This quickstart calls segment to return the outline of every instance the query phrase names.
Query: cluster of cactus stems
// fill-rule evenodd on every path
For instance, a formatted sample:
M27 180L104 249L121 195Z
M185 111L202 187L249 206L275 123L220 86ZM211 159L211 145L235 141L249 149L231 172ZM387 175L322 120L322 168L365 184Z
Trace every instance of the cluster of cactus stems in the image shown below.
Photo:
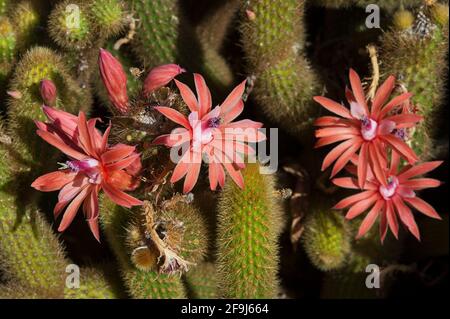
M244 0L212 1L203 7L205 1L154 0L110 0L18 1L0 0L0 156L3 160L0 166L0 298L233 298L276 298L284 292L280 278L280 237L288 230L292 218L287 211L277 174L261 174L262 163L248 163L240 171L245 185L243 189L228 176L221 190L211 191L202 170L196 188L184 195L178 184L169 182L176 166L170 161L168 148L151 143L160 135L168 133L177 126L158 112L158 106L170 107L186 117L192 109L178 83L169 82L176 76L185 80L185 73L202 73L211 90L213 107L223 100L239 79L247 78L247 88L238 87L250 113L294 137L304 158L315 158L312 143L313 123L322 110L312 98L326 91L324 78L310 55L307 18L309 10L345 10L378 4L390 26L383 31L378 41L379 80L394 74L398 82L394 93L412 92L410 111L422 115L425 121L407 132L413 148L422 160L442 157L448 139L441 120L445 94L448 51L448 4L429 0L377 1L355 0ZM65 157L37 135L35 121L46 122L43 104L76 115L83 110L91 119L100 114L103 128L111 121L110 143L134 145L143 160L139 185L131 194L142 201L142 205L128 208L117 205L106 193L98 199L101 247L111 247L114 271L103 262L81 264L78 289L67 286L67 267L74 263L62 237L53 227L53 217L45 196L29 186L40 176L56 170ZM301 237L292 243L305 252L304 257L323 274L320 297L377 297L364 284L367 264L386 265L397 261L404 244L403 236L398 242L389 236L382 247L373 231L357 240L355 226L346 221L341 211L330 208L337 198L333 189L324 184L315 164L310 166L310 176L317 176L301 227ZM152 89L145 78L153 68L166 64L173 68L171 78ZM437 242L447 233L430 222L423 233ZM105 69L112 63L120 64L113 73ZM185 8L202 13L200 19ZM125 94L115 95L110 92L123 89ZM195 77L195 87L199 90L199 79ZM432 239L423 241L432 247ZM233 60L238 51L239 60ZM235 71L240 62L242 69Z

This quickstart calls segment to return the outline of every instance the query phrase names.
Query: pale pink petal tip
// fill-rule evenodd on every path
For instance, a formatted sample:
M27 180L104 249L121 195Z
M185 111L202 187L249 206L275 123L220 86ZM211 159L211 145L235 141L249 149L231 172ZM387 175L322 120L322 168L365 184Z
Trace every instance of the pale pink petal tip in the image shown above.
M164 86L174 79L178 75L186 71L185 69L176 64L166 64L153 68L150 72L145 80L144 85L144 91L146 95Z

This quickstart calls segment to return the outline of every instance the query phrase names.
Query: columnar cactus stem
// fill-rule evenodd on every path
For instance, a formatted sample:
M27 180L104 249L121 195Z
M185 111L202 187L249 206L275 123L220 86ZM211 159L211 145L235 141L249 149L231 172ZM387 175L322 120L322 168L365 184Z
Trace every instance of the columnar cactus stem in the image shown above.
M406 90L413 93L411 109L424 117L424 121L410 134L411 145L423 161L436 156L433 152L439 149L436 144L437 135L436 130L439 126L439 122L441 117L439 111L443 101L446 75L448 66L446 59L448 52L448 6L439 5L440 10L447 13L447 20L443 23L432 14L437 7L423 8L427 21L422 21L424 17L417 17L415 23L408 29L399 31L394 29L384 34L381 43L381 60L386 74L394 74ZM419 28L419 23L424 29Z
M217 273L215 264L211 262L205 262L198 265L189 271L185 276L185 282L188 295L189 299L213 299L218 297L217 292Z
M245 184L245 189L241 189L233 183L227 183L220 196L219 202L218 229L218 244L217 253L219 296L227 298L272 298L277 295L278 287L277 273L278 259L278 246L277 242L282 226L282 219L279 205L275 193L273 176L260 174L260 166L256 164L248 164L243 173Z
M4 160L0 170L0 270L5 274L6 278L34 293L42 298L61 297L64 289L65 279L65 269L67 262L64 258L62 249L51 228L42 217L34 204L25 209L14 190L16 185L11 185L11 181L15 174L20 174L20 167L10 157L10 148L14 146L11 140L1 129L0 155Z
M104 197L101 202L102 203L101 222L109 242L118 259L123 277L129 293L133 298L144 299L177 298L185 298L185 291L181 280L179 276L160 274L154 271L150 271L138 270L131 262L125 240L126 238L126 228L129 224L134 213L121 207L117 206L108 199Z
M349 226L340 212L324 209L317 208L310 211L304 226L305 230L302 237L303 246L311 261L317 268L323 271L327 271L341 268L346 264L351 245L351 236Z
M115 299L120 297L107 281L103 274L96 269L92 268L80 268L80 287L71 288L65 287L64 294L64 299Z
M305 1L290 0L284 1L258 0L251 0L243 7L241 28L242 42L248 64L247 69L248 74L256 76L253 94L256 101L266 115L282 128L291 133L300 137L305 135L305 129L310 128L319 108L311 102L313 96L317 94L318 81L309 63L304 56L305 34L303 23L303 14Z
M21 93L22 97L18 99L11 97L8 104L9 126L8 130L15 138L16 146L16 150L24 160L30 161L33 165L44 166L48 169L49 161L41 162L42 156L45 153L45 158L49 160L49 155L58 153L50 146L45 146L41 139L35 133L36 128L33 121L36 120L46 121L45 116L41 108L43 102L40 92L40 87L41 81L45 79L52 80L55 84L58 91L58 97L57 106L75 114L81 106L82 101L80 101L81 91L75 82L69 75L67 70L60 57L50 49L40 47L36 47L27 52L17 66L15 70L13 79L11 80L10 89ZM41 173L38 169L33 175Z

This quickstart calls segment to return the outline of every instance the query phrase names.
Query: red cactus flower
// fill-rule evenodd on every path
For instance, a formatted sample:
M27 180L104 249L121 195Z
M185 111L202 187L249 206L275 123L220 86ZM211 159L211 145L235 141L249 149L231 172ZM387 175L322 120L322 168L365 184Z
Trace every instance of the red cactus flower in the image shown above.
M55 84L50 80L45 79L41 81L40 86L40 93L43 100L46 105L53 106L55 105L57 96L57 90Z
M104 49L100 49L99 58L98 64L99 64L100 75L108 93L109 98L111 102L120 113L127 113L129 106L129 101L127 93L127 78L122 66L120 62L110 53Z
M176 64L166 64L153 68L150 72L145 80L144 85L144 94L148 94L161 87L167 84L171 81L178 75L187 71Z
M366 179L368 165L370 167L385 188L388 184L382 169L387 166L386 153L388 147L406 159L410 164L414 164L418 159L415 153L405 142L401 133L407 128L412 127L422 119L418 114L391 114L392 110L401 105L411 97L411 93L404 93L394 98L389 103L385 104L392 92L395 84L395 79L392 75L385 81L377 91L371 104L370 111L367 104L359 76L351 68L349 75L352 91L347 90L346 95L350 106L350 110L338 103L325 97L317 96L313 99L330 111L342 117L326 116L317 119L315 125L323 128L317 130L315 134L319 139L315 147L320 147L338 142L342 142L329 152L323 162L322 171L335 162L331 175L332 178L345 167L354 154L358 154L358 184L361 189Z
M46 192L60 190L57 204L54 209L55 218L67 206L58 230L62 232L71 224L79 208L83 203L83 210L90 228L95 238L99 241L99 233L97 220L99 211L98 206L98 193L103 189L107 196L118 205L129 207L143 204L141 201L123 192L133 190L138 186L139 181L137 177L141 168L140 155L136 153L135 147L122 144L108 146L108 138L111 127L110 124L103 136L95 127L97 119L86 120L85 114L81 111L77 117L63 111L44 106L43 109L50 123L36 122L38 135L48 143L54 146L70 157L59 170L39 177L30 185L38 190Z
M191 111L190 115L186 117L174 109L161 106L155 108L171 120L182 126L176 129L170 134L162 135L155 139L154 144L163 144L169 147L175 147L186 146L179 160L170 181L174 183L186 176L183 190L186 194L193 188L197 181L202 161L202 155L206 157L209 167L209 173L210 189L215 190L218 186L223 187L225 180L224 168L239 187L244 188L243 177L239 170L245 167L241 154L254 154L255 150L244 142L259 142L266 138L264 134L258 131L262 124L247 119L231 122L243 112L244 105L242 98L245 88L245 81L238 85L228 96L222 104L211 110L212 104L210 91L201 75L194 73L194 78L198 99L187 85L175 80L183 99Z
M442 161L427 162L414 166L408 165L399 172L398 167L401 158L395 153L393 153L390 168L385 174L388 182L385 186L381 182L372 172L369 167L367 176L361 192L341 200L335 207L337 209L349 208L345 218L352 219L370 209L360 226L357 238L362 236L369 231L379 216L380 218L380 234L382 242L387 234L387 229L390 228L395 237L398 238L398 216L400 220L417 239L420 240L420 233L411 210L413 208L426 215L432 218L441 219L433 207L423 200L416 196L416 191L428 188L437 187L441 184L440 181L429 178L414 178L420 175L426 174L442 164ZM358 180L348 177L333 179L333 183L338 186L351 189L359 189ZM349 169L351 172L356 173L355 167ZM355 158L354 163L358 164Z

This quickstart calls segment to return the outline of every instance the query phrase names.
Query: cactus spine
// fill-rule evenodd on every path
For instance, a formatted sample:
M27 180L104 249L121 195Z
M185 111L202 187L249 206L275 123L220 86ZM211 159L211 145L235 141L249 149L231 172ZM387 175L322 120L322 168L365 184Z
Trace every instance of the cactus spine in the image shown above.
M185 276L185 281L186 287L188 294L188 298L193 299L212 299L217 298L217 273L215 264L211 262L205 262L198 265L189 271Z
M114 299L118 297L116 293L112 287L108 283L106 279L102 273L97 270L93 268L81 268L80 271L80 287L71 288L65 287L64 292L64 299Z
M350 251L351 243L351 235L348 226L340 212L333 211L325 209L315 209L310 212L305 222L305 230L302 239L303 245L312 263L319 269L323 271L327 271L341 268L346 264L347 256Z
M429 12L436 8L432 7L423 9L427 15L426 20L421 22L422 26L425 22L425 29L421 30L417 25L421 17L417 17L414 25L403 31L392 30L384 34L381 44L382 53L381 58L386 73L394 74L405 87L409 91L413 93L412 102L417 111L425 119L412 133L411 139L413 148L423 160L436 156L431 152L436 149L436 130L439 126L439 110L444 98L444 90L447 67L446 57L448 46L448 17L446 23L442 24L438 21L434 20ZM448 6L443 6L443 11L447 10L448 15Z
M298 136L305 134L303 130L309 128L318 109L311 101L317 91L318 83L316 77L304 55L305 37L303 22L303 13L305 1L290 0L286 1L253 0L247 2L243 9L241 30L243 46L248 64L248 74L256 76L253 94L256 102L260 105L266 115L278 125L287 131Z
M219 296L227 298L271 298L275 296L278 289L277 270L278 262L277 251L278 246L277 242L282 226L280 211L275 194L273 176L259 174L259 164L248 164L243 173L245 183L245 189L241 189L233 183L228 182L220 195L218 211L218 246L217 251L218 265Z

